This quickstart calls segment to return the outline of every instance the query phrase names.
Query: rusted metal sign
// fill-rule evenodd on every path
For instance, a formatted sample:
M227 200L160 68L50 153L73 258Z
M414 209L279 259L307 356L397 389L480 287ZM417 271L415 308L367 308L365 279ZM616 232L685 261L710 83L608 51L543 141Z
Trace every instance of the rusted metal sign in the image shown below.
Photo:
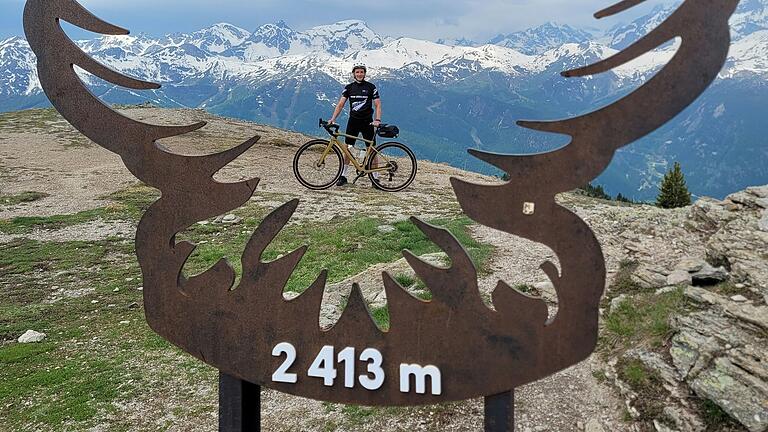
M594 65L562 73L569 78L601 73L626 63L679 36L681 45L673 59L645 84L622 99L592 113L556 122L520 121L521 126L541 131L570 135L571 143L549 153L521 156L469 151L475 156L508 172L510 181L499 185L476 185L453 177L452 184L464 212L478 223L546 245L556 253L561 267L548 262L540 266L555 286L559 303L558 313L550 320L543 300L520 293L501 280L493 293L493 310L485 305L478 290L476 269L462 246L446 231L413 218L413 222L451 257L450 268L437 268L404 251L406 259L434 296L430 302L412 297L387 273L382 274L391 318L390 331L382 331L374 324L358 286L354 286L345 311L336 325L326 331L319 327L318 318L327 272L320 272L315 282L298 298L287 301L281 291L306 250L306 246L270 263L261 262L261 254L293 215L299 200L288 202L269 215L253 234L242 256L243 278L234 289L235 272L225 259L201 275L187 279L180 272L196 245L176 241L175 236L198 221L219 215L243 205L253 194L259 179L227 184L214 181L213 175L257 142L257 136L228 151L197 158L170 153L156 141L202 128L204 123L175 127L155 126L127 118L108 107L88 91L73 70L73 64L120 87L154 90L158 85L129 78L94 61L66 37L59 24L60 19L96 33L118 35L128 31L101 21L73 0L28 0L23 19L28 40L37 57L40 82L53 105L71 124L96 143L120 155L128 169L141 181L160 190L163 196L148 209L137 228L136 249L144 278L146 317L153 330L188 353L234 377L284 392L326 401L372 405L418 405L500 394L544 377L587 358L596 346L599 302L605 282L604 260L599 244L589 227L575 214L554 202L556 194L574 189L596 178L609 165L615 151L660 127L696 99L714 79L725 61L730 42L728 20L739 0L686 0L667 20L626 49ZM627 0L595 15L602 18L642 2Z

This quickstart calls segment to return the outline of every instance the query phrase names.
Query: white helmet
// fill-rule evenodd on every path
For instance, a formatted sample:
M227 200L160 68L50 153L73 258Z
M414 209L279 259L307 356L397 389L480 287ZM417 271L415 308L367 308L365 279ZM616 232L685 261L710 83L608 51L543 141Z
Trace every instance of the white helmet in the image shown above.
M363 71L367 73L367 68L365 64L363 63L355 63L352 69L352 73L353 73L358 69L363 69Z

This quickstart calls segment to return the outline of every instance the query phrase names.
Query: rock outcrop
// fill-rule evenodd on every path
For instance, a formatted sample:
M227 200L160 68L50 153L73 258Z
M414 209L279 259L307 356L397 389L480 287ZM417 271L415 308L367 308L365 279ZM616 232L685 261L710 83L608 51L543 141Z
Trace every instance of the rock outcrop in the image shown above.
M768 302L768 228L764 225L768 217L768 185L760 187L754 187L731 195L721 202L710 200L697 202L692 208L692 220L699 223L698 227L706 234L711 234L705 246L708 260L725 266L736 280L747 285L751 291L762 296L763 303Z
M653 236L665 236L678 242L697 237L703 248L688 249L685 256L677 256L668 249L653 246L651 236L625 235L627 256L637 263L631 280L643 291L655 290L659 294L680 288L691 307L670 319L673 333L668 344L655 350L651 348L634 349L623 353L621 357L639 360L660 379L667 393L664 410L651 422L657 431L696 431L715 430L702 419L701 401L711 401L746 430L753 432L768 432L768 295L768 185L736 193L721 201L708 198L700 199L685 214L668 210L669 220L653 227ZM616 378L620 390L627 396L629 411L636 419L643 415L634 408L636 395L627 389L627 385ZM619 295L608 296L622 302L631 301L625 294ZM683 226L688 233L681 236L678 230Z

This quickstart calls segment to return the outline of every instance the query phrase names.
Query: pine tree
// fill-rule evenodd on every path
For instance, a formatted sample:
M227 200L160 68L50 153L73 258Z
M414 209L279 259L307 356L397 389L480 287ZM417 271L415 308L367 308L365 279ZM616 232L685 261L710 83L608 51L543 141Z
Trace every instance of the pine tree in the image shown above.
M606 193L602 185L593 186L590 182L588 184L580 188L582 194L591 197L607 200L611 200L613 198Z
M679 163L675 162L673 169L667 172L662 181L660 188L660 192L656 200L657 206L664 208L674 208L686 206L691 204L691 195L687 188L683 174Z

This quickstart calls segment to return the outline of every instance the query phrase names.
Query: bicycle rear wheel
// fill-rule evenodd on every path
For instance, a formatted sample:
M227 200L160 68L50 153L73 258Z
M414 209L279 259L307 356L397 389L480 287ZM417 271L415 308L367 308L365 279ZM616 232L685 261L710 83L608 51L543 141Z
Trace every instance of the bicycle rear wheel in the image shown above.
M329 144L329 141L320 139L310 141L302 145L296 153L293 163L293 167L294 173L298 181L304 186L310 189L317 190L326 189L334 185L342 173L343 165L343 158L341 153L334 145L322 161L321 158Z
M396 142L386 142L376 147L378 154L373 151L367 163L366 169L371 170L379 168L384 169L368 174L369 178L374 186L379 189L390 192L395 192L403 190L411 184L415 177L417 169L417 161L412 151L406 145Z

